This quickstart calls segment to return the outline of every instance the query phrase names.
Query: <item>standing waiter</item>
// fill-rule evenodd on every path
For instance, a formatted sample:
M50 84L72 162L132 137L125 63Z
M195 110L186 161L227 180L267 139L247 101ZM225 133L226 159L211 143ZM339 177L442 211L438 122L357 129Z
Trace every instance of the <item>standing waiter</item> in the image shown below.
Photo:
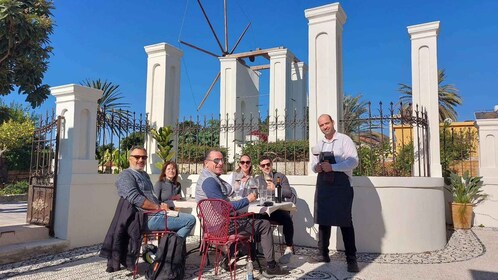
M313 155L311 168L314 172L318 173L315 196L314 215L315 223L319 224L319 231L318 242L319 254L311 260L314 262L330 262L329 251L329 246L331 231L331 226L339 226L342 233L347 263L347 272L358 272L359 270L356 258L356 251L354 230L351 211L354 193L350 181L352 177L352 171L358 164L358 157L355 144L349 136L338 132L334 128L334 121L329 114L323 114L318 119L318 124L325 137L312 148Z

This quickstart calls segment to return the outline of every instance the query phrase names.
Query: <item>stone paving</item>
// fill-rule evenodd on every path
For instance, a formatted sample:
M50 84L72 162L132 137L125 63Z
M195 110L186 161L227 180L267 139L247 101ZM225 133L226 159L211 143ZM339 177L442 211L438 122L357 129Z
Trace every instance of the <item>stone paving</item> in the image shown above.
M20 262L0 266L0 279L128 279L132 278L131 273L126 270L106 274L106 260L98 257L100 245L80 248L54 255L43 256ZM474 231L482 231L482 228L472 230L449 231L450 238L446 247L442 250L413 254L381 254L359 253L358 258L361 268L373 264L386 264L399 265L418 264L423 265L462 262L476 258L486 253L486 249L477 236ZM343 252L331 251L331 264L310 264L307 259L316 253L316 248L297 247L291 262L286 266L291 274L273 279L345 279L352 280L371 279L361 273L357 275L345 272L345 257ZM187 260L185 279L197 279L200 260L198 254L191 254ZM229 279L229 274L223 271L216 277L212 265L204 268L203 279ZM237 272L237 279L245 279L245 264L240 260ZM194 237L189 237L188 242L189 246L193 246L199 241ZM257 279L264 279L259 274L255 268L255 275ZM143 273L146 264L142 264L140 269ZM415 279L431 279L430 277L412 278ZM492 272L491 277L498 276L498 273ZM498 233L498 229L489 229ZM136 279L146 279L141 276ZM485 279L497 279L495 278L481 278Z

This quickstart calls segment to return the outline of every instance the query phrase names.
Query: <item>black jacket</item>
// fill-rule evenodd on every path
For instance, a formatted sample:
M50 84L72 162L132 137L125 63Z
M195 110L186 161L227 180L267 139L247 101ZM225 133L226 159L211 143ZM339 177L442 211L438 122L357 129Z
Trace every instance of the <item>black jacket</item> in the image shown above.
M99 256L108 259L107 268L107 272L111 272L120 270L120 263L126 268L133 269L137 257L140 251L141 231L143 220L142 212L137 209L125 199L120 198L112 221L103 243Z

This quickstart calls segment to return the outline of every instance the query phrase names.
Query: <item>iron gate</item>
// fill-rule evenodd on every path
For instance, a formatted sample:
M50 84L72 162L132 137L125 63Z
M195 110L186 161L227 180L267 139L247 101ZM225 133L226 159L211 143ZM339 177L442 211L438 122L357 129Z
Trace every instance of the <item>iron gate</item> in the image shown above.
M49 235L54 237L54 222L58 160L59 144L61 124L63 118L52 113L44 118L40 117L39 123L34 132L32 144L28 199L27 219L27 223L47 226L49 229Z

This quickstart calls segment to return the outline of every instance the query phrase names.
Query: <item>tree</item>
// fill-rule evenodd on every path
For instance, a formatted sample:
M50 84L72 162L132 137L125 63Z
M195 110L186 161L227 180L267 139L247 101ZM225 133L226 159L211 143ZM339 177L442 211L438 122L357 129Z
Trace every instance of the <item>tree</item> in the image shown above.
M88 79L80 83L81 85L101 90L103 91L102 97L98 100L97 123L98 132L104 129L115 135L122 135L128 131L132 122L132 115L130 111L124 110L129 108L130 104L127 102L122 102L123 97L121 92L119 90L119 85L116 85L106 80L101 82L101 79L93 80L88 80Z
M458 89L452 84L442 84L446 77L444 68L438 71L438 91L439 113L439 119L442 123L445 119L449 118L453 120L457 120L457 113L454 107L462 104L462 99L458 93ZM405 95L400 97L400 100L403 104L404 110L410 110L409 105L412 101L412 87L408 85L404 84L399 84L398 91Z
M343 132L348 135L356 133L357 134L361 127L365 124L365 120L361 119L362 115L368 112L368 102L361 100L362 94L355 96L348 95L344 96L343 105L344 110L343 111Z
M43 83L44 74L48 67L48 60L53 49L50 45L49 35L53 33L52 11L54 7L51 0L0 0L0 95L8 95L17 87L19 94L27 94L26 101L34 108L42 104L46 99L50 93L49 86Z

